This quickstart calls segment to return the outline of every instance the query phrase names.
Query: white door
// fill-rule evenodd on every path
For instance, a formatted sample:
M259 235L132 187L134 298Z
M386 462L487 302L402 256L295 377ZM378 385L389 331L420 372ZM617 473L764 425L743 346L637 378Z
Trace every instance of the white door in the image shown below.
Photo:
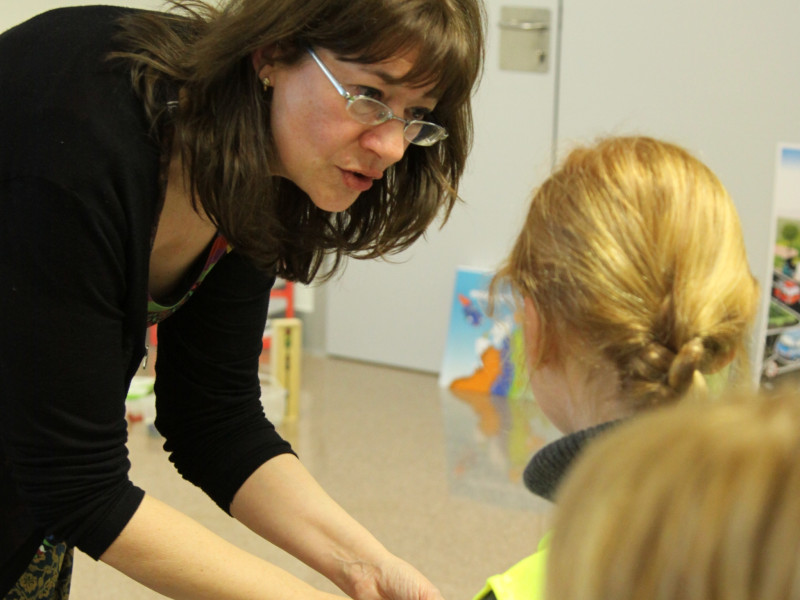
M439 371L445 344L455 272L458 266L495 267L508 251L519 226L532 186L549 172L552 149L557 37L557 1L513 0L513 7L550 9L551 23L547 73L500 69L500 36L510 32L500 28L501 15L507 14L498 0L487 0L488 26L486 68L475 102L475 144L460 191L464 203L457 205L443 230L432 226L427 236L409 250L390 259L391 263L375 261L350 261L343 276L326 284L326 345L328 354L431 372Z

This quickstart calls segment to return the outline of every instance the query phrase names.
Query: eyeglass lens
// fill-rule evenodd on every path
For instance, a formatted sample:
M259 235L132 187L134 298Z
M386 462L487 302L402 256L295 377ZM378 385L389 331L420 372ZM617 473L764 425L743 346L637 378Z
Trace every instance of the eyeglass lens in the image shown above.
M354 97L348 104L348 110L353 117L360 122L371 125L381 124L394 117L389 107L379 101L365 97ZM404 134L405 139L414 144L428 146L447 137L446 131L441 126L431 123L413 120L405 123Z

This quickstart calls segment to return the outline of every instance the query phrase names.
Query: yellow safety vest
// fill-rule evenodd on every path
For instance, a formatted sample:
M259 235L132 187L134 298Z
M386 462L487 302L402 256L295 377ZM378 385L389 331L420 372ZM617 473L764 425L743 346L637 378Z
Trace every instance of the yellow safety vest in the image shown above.
M523 559L503 573L489 577L483 589L472 600L482 600L488 592L492 591L498 600L540 600L544 598L546 563L551 533L547 533L539 542L537 552Z

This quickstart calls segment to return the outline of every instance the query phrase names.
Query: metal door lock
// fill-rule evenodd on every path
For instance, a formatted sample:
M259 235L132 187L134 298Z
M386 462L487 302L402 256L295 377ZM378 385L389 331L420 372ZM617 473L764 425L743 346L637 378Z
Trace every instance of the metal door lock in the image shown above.
M501 18L498 24L500 31L500 69L505 70L539 72L547 72L549 68L549 52L551 21L550 10L526 7L502 6L501 11Z

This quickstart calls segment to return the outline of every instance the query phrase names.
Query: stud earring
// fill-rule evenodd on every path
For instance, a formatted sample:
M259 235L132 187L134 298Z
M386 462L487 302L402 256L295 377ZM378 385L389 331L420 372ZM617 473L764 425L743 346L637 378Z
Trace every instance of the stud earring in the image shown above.
M271 81L269 77L265 76L266 77L263 77L261 81L263 88L264 92L266 92L271 85Z

